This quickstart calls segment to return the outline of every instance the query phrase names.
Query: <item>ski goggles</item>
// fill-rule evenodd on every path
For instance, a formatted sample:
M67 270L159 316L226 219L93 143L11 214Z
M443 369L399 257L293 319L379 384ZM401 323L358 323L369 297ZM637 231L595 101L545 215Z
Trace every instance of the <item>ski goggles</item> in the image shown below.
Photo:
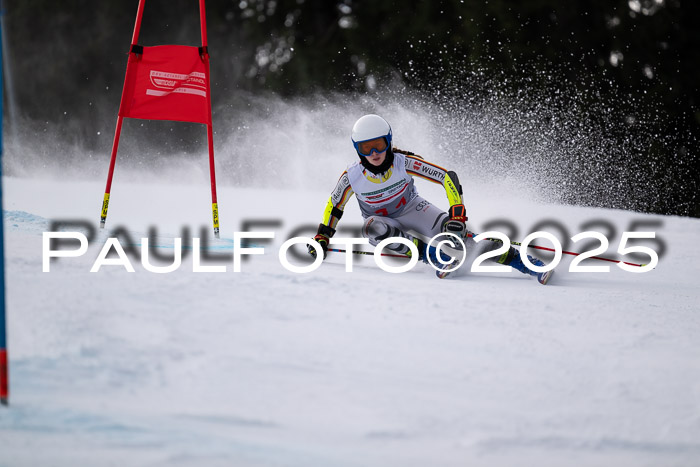
M381 153L387 150L388 144L386 137L380 137L374 139L353 143L358 153L362 156L367 157L372 155L372 153Z

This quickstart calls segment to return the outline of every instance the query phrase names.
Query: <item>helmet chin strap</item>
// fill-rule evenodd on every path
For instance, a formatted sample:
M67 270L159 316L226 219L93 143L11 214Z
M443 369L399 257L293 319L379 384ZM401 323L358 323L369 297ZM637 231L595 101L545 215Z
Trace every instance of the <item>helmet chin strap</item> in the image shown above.
M382 174L388 170L392 166L394 159L394 154L391 148L388 148L385 160L378 166L373 165L368 161L367 157L359 156L361 163L365 169L376 175Z

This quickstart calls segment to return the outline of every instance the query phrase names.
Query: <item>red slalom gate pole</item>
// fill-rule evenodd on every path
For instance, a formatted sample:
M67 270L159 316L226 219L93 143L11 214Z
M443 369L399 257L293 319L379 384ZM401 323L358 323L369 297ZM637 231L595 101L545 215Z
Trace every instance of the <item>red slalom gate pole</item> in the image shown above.
M7 348L6 307L5 268L4 243L4 224L0 217L0 404L7 406L9 402L9 374ZM2 128L4 100L0 91L0 215L2 212L3 202L2 189L2 157L3 151ZM3 86L2 31L2 27L0 22L0 90L2 90ZM4 15L4 11L2 8L2 3L0 0L0 15Z
M9 402L9 386L8 367L7 348L1 348L0 351L0 404L7 406Z
M211 185L212 208L213 228L215 237L220 239L219 228L219 219L216 187L213 136L211 100L210 71L210 65L207 42L206 21L205 0L199 0L201 36L202 47L200 52L206 68L205 78L206 84L206 95L208 111L207 136Z
M123 118L124 117L118 116L112 148L111 156L108 174L103 201L100 220L100 228L104 228L106 221L111 191L111 187L118 148Z
M120 112L118 116L112 148L109 168L104 197L102 206L100 222L100 228L104 228L106 221L111 191L111 187L118 148L123 119L121 115L121 110L127 88L127 80L125 77L122 93L120 107ZM134 55L133 48L137 44L142 20L143 12L145 4L145 0L139 0L138 10L131 42L131 48L129 52L129 60L132 60Z
M145 4L145 0L139 0L139 2L135 24L134 30L133 32L131 44L135 46L138 42L138 39L142 20L143 12Z

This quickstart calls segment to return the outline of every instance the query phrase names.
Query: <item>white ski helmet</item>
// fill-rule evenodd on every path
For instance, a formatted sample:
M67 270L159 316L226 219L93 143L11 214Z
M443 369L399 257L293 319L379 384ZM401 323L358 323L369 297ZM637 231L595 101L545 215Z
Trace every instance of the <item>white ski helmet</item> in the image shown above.
M359 155L365 157L371 155L372 152L383 152L384 149L380 150L376 148L363 152L360 148L360 143L379 138L384 138L388 149L392 149L392 130L390 125L380 116L373 114L369 114L362 117L356 121L352 129L352 134L351 139L356 150Z

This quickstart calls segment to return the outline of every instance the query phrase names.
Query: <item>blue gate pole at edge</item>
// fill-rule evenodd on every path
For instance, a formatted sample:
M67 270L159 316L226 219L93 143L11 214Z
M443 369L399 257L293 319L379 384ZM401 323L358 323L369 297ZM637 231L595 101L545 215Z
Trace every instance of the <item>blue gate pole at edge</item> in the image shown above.
M9 398L8 367L6 329L5 281L4 240L4 214L2 210L3 203L2 192L2 163L3 143L2 138L4 101L3 96L4 92L2 50L2 24L0 21L0 403L8 406ZM4 15L4 6L2 0L0 0L0 15Z

